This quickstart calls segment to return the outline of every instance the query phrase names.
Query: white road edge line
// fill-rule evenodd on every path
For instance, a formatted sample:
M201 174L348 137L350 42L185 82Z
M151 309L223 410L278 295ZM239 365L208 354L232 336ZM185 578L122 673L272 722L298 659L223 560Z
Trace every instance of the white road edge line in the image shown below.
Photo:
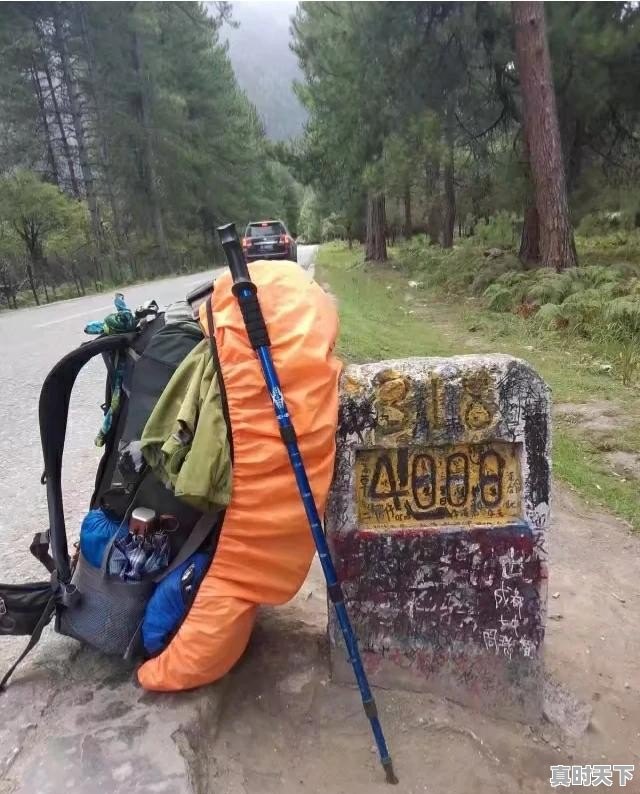
M98 315L97 319L100 319L99 313L108 309L113 309L113 304L107 304L107 305L95 308L78 313L70 315L33 326L37 329L39 329L89 315L94 314Z

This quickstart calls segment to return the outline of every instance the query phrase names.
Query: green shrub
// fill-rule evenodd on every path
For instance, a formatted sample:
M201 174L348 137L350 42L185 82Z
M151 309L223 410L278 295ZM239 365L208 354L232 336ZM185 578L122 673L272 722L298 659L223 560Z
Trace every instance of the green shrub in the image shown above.
M526 299L530 302L537 303L541 305L549 303L560 304L574 289L574 281L569 273L557 273L546 270L539 270L535 272L535 281L529 288L526 293Z
M620 210L615 211L602 211L589 213L582 218L577 230L577 234L587 237L610 237L614 236L621 231L631 231L634 227L634 214L628 211Z
M483 296L487 303L487 306L491 311L502 312L510 311L514 306L514 300L512 291L509 287L497 282L492 284L484 291Z
M616 273L619 280L622 281L628 281L633 278L637 280L640 275L640 263L623 261L624 262L618 262L608 267Z
M546 303L540 307L538 311L534 316L533 321L537 327L543 330L556 330L566 319L562 307L553 303Z
M516 257L511 255L506 254L500 257L486 261L484 265L478 270L471 283L471 290L474 295L480 295L486 290L488 286L507 273L521 271L522 267Z
M491 217L488 221L483 220L478 223L475 230L475 239L486 246L502 248L512 248L516 245L517 235L516 229L518 225L514 214L502 211Z
M606 303L604 314L605 319L615 328L618 328L617 332L620 337L640 336L640 300L630 296L623 296L614 299Z
M496 310L509 311L524 302L530 282L531 274L524 272L509 271L501 276L483 293L486 297L488 293L491 295L490 291L493 286L502 290L506 290L510 296L510 300L508 306L504 300L498 300L497 305L505 304L503 309L494 308Z
M640 339L636 336L621 341L613 357L615 371L622 381L623 385L631 385L634 381L640 365Z
M592 287L599 287L603 285L620 281L622 275L617 267L597 265L593 265L584 267L571 269L571 276Z
M600 237L587 237L577 238L579 257L581 266L609 264L613 265L617 268L630 266L637 275L637 263L640 258L640 233L636 230L632 232L612 234Z
M331 213L328 217L324 218L322 222L321 233L322 240L325 242L332 241L338 239L346 239L347 236L345 223L343 218L335 213Z
M444 249L434 246L424 246L411 241L411 244L403 244L394 248L394 258L399 267L418 280L423 280L433 286L445 286L449 293L458 293L468 291L479 266L485 261L478 249L468 245L458 245L452 249Z
M602 290L591 287L574 292L563 301L562 306L563 317L567 320L572 331L584 337L593 337L600 328L604 321L604 308L606 304L607 297Z

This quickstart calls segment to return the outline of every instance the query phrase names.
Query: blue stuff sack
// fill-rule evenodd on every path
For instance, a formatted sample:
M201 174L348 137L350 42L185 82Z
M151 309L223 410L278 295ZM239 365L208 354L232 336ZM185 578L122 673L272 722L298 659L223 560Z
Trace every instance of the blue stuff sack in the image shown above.
M100 568L106 548L113 537L120 530L121 522L110 517L101 509L90 510L83 520L80 533L80 550L86 561L96 568Z
M147 604L142 625L142 635L145 651L149 654L159 653L165 646L170 635L183 619L195 588L201 580L209 565L209 556L202 553L196 553L161 580Z

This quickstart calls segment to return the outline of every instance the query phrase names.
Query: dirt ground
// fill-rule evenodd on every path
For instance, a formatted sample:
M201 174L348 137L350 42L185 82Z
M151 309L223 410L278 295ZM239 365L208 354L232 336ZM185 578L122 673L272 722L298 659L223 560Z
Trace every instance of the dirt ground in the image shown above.
M594 708L590 727L581 738L572 738L546 722L533 726L516 725L474 713L449 702L423 695L378 690L377 698L400 782L397 792L444 794L549 792L549 764L634 763L639 772L624 790L640 792L640 636L639 632L640 580L639 540L618 522L605 515L588 512L573 495L556 489L551 546L552 553L546 658L549 674ZM268 794L308 791L351 794L387 791L356 693L328 683L323 586L319 571L315 567L302 593L290 606L265 613L246 657L226 682L221 716L210 739L205 767L196 766L196 792Z

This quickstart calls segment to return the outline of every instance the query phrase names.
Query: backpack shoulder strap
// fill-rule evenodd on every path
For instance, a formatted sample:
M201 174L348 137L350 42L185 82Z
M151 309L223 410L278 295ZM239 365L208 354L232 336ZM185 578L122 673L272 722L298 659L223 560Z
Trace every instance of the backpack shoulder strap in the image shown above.
M39 399L39 424L46 482L51 549L59 583L67 584L71 577L63 505L61 482L62 463L70 397L77 375L85 364L95 356L126 350L135 338L135 333L106 335L83 344L65 356L54 366L45 379Z

